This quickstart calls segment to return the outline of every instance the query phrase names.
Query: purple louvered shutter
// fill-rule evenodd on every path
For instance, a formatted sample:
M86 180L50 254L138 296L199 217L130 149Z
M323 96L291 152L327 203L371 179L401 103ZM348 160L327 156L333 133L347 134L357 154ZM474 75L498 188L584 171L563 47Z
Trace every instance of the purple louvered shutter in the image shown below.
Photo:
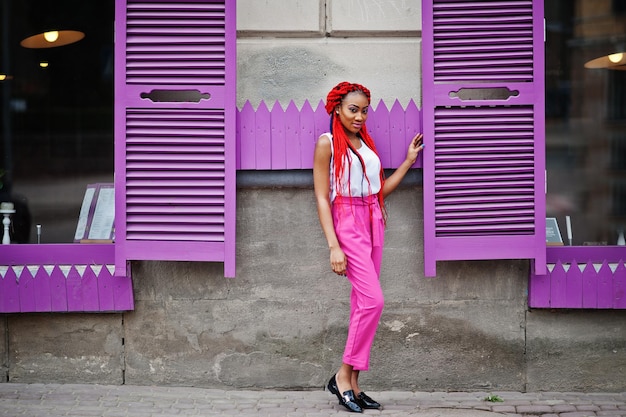
M128 260L175 260L224 262L224 276L235 276L235 212L236 29L235 0L116 0L115 125L116 220L115 224L116 274L124 275Z
M534 259L536 271L545 271L546 246L545 241L545 199L544 42L543 1L531 0L423 0L423 119L425 139L424 160L424 259L426 276L435 276L437 260L514 259Z

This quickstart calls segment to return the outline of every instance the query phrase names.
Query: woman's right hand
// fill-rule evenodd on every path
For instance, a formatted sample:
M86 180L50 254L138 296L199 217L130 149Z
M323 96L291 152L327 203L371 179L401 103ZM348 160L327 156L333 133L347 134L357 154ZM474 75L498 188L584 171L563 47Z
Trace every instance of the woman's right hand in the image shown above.
M346 275L347 259L343 251L340 247L330 248L330 260L331 268L337 275L344 276Z

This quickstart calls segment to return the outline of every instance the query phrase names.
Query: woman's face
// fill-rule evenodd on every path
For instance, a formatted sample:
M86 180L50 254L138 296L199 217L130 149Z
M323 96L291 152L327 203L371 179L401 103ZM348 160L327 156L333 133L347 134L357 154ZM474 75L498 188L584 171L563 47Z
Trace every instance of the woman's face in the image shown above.
M347 133L351 133L355 134L360 131L367 118L369 107L369 103L365 94L359 91L355 91L347 94L344 98L340 106L338 106L338 115L343 126Z

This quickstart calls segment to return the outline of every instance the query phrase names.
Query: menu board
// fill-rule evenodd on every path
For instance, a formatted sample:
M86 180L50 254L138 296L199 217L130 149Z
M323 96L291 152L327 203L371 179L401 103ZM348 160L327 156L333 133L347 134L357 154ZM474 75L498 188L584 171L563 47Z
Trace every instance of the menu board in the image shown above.
M74 242L81 243L112 243L114 240L114 228L115 208L114 187L112 183L98 183L87 185L80 212L74 239Z
M546 244L550 246L556 246L563 245L563 242L556 218L546 218Z

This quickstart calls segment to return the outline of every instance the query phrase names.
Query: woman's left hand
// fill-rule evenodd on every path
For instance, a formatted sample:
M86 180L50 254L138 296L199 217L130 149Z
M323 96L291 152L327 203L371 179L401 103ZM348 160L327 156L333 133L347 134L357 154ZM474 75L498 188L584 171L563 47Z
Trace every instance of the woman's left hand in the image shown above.
M413 165L416 161L419 154L423 148L423 133L418 133L412 140L409 145L407 152L406 159L408 161Z

